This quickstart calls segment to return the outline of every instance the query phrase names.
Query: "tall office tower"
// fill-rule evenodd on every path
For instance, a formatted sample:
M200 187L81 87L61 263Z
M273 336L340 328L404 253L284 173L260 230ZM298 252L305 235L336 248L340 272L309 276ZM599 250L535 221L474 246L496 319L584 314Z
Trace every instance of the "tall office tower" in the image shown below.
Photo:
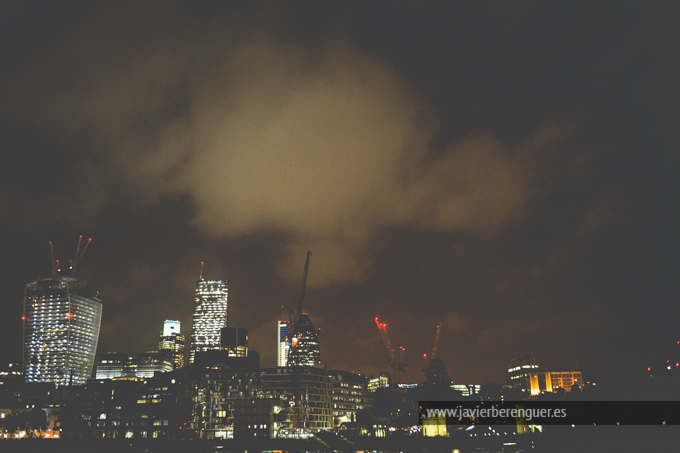
M190 350L190 363L194 363L196 352L220 349L221 333L221 329L227 326L227 316L228 282L220 280L204 280L201 276L197 283L192 328L192 332Z
M247 329L236 327L224 327L221 331L221 349L228 352L228 357L248 357L248 333Z
M82 385L91 377L96 353L102 313L102 305L98 292L88 288L85 281L79 278L63 276L53 276L52 278L40 279L26 285L23 312L23 335L24 339L23 368L26 382L50 382L59 385Z
M307 314L302 314L296 322L291 337L291 341L290 350L288 355L287 366L292 366L299 367L321 365L320 355L320 351L316 332L310 319Z
M277 366L287 366L287 362L288 354L290 347L289 337L290 335L290 322L286 321L278 321L277 326Z
M174 369L179 369L184 367L184 359L185 337L180 331L181 322L177 320L166 320L160 338L158 347L159 351L167 351L172 356Z

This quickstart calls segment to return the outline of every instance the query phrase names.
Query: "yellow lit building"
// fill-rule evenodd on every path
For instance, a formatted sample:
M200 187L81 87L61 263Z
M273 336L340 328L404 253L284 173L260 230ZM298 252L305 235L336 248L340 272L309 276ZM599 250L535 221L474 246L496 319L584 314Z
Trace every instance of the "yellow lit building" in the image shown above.
M581 371L569 371L565 372L541 372L529 373L530 391L532 396L538 395L542 392L553 392L560 388L564 389L566 392L570 392L574 386L582 387L583 383Z

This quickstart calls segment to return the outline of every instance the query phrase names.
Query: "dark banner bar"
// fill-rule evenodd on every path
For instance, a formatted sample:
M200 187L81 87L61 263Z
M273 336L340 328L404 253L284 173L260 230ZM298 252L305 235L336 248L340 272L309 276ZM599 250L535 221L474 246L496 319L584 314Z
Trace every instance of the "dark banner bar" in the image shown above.
M497 424L512 425L516 424L539 425L680 425L680 401L529 401L481 402L477 401L421 401L419 405L419 424L471 425L476 424Z

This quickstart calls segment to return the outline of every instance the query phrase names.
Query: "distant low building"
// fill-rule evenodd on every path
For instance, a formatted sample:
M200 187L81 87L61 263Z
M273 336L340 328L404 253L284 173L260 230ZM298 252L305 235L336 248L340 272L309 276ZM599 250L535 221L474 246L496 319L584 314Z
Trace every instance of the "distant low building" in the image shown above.
M173 371L174 367L172 354L168 351L146 351L133 356L126 353L114 352L108 352L99 354L95 375L97 380L109 379L138 378L144 379L153 377L157 373L164 373Z
M562 388L567 392L571 392L572 388L576 387L583 388L583 382L581 371L565 371L563 372L538 372L529 374L530 386L530 392L532 396L538 395L543 392L555 392L558 388Z
M539 366L534 357L533 354L513 359L510 367L508 370L509 375L508 378L509 384L512 386L528 392L530 389L529 374L538 371Z
M389 376L385 373L380 373L378 377L369 379L368 386L368 391L373 392L380 388L388 387L390 382L389 381Z
M166 373L174 370L173 355L167 351L148 351L137 354L136 365L136 377L141 378L151 378L157 373Z
M290 416L290 423L288 427L282 429L282 436L289 437L307 437L318 431L329 430L333 428L332 398L333 394L333 379L325 370L312 367L301 367L290 366L271 369L264 369L261 378L263 391L281 395L290 395L294 404L289 408Z
M227 351L229 357L248 357L248 332L246 329L237 327L225 327L221 329L221 350Z
M368 391L368 377L347 371L335 370L327 370L326 372L332 379L332 393L333 427L337 430L342 424L347 423L356 422L357 412L368 409L372 406L373 400Z
M245 398L233 400L233 413L234 417L233 430L233 437L237 440L248 439L269 438L276 438L282 423L287 419L290 400L284 397L271 397Z
M105 352L99 354L96 367L96 379L100 380L105 379L111 379L136 375L136 364L133 356L126 353L114 352Z

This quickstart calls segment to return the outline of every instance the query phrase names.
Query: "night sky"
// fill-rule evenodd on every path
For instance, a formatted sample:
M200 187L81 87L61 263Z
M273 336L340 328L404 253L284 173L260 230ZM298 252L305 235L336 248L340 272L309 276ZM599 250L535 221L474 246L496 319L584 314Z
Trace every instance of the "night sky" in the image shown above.
M79 275L101 292L104 308L98 351L138 352L155 349L164 319L178 319L189 338L195 284L204 260L204 278L229 280L229 324L249 329L250 347L262 353L261 366L274 366L276 319L285 319L298 292L306 251L312 252L304 309L319 329L322 359L329 367L373 374L390 369L388 355L373 321L376 316L387 323L393 341L407 348L408 382L423 382L422 355L432 345L437 323L443 324L438 353L454 383L504 382L510 358L533 353L543 369L566 370L581 367L587 380L608 381L634 375L654 361L680 356L680 334L678 193L680 6L663 1L652 7L641 2L328 2L154 2L4 1L0 18L0 249L5 261L1 276L0 361L20 361L23 285L50 272L49 240L62 262L73 257L79 234L94 238L81 263Z

